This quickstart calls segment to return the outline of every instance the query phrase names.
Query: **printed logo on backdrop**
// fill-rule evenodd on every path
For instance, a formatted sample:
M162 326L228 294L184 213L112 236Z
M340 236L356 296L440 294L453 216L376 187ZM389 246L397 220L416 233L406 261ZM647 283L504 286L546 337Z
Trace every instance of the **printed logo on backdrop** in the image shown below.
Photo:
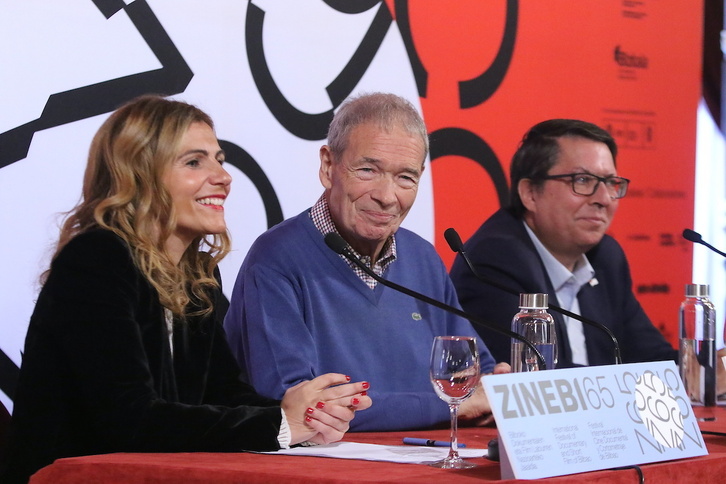
M657 148L655 113L646 111L635 111L607 109L608 115L614 115L617 117L612 117L608 116L603 119L603 128L607 130L614 138L619 149L636 149L653 150Z
M619 67L618 72L618 78L625 80L634 80L638 78L638 71L647 70L649 65L649 58L644 54L624 49L621 45L615 45L613 52L613 58L615 62Z

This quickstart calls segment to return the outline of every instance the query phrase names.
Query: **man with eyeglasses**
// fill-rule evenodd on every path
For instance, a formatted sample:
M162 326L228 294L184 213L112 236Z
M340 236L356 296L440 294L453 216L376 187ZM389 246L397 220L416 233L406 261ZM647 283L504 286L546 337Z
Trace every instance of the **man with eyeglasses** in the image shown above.
M623 250L613 238L605 234L620 202L627 192L629 179L617 176L616 165L617 146L609 133L593 124L578 120L554 119L538 123L526 134L513 158L510 171L510 207L501 209L488 219L465 244L465 250L479 274L521 293L549 293L549 302L605 325L612 330L619 341L624 362L677 360L678 354L653 325L634 296L630 272ZM457 257L450 273L464 310L507 328L518 309L518 297L476 279L461 256ZM556 323L558 346L558 367L612 364L614 360L613 341L602 331L551 311ZM497 361L510 361L510 339L485 329L477 329Z

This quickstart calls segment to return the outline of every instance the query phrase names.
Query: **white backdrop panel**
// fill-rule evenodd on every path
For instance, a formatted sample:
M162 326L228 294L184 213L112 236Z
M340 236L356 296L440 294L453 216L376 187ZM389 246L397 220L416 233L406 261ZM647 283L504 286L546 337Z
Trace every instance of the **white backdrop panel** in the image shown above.
M237 144L255 159L269 179L286 219L311 206L323 191L318 179L318 150L324 140L304 140L293 135L276 120L262 98L254 82L247 58L245 31L247 3L233 0L202 2L171 0L152 0L147 3L194 74L185 91L172 97L198 105L215 119L218 138ZM161 64L123 10L106 19L92 1L57 2L0 0L0 65L13 67L0 69L0 134L38 118L51 94L160 68ZM107 113L35 132L27 157L0 168L0 214L2 266L0 273L0 349L19 366L25 333L39 288L38 277L46 269L62 217L78 200L90 140ZM305 113L320 113L334 108L325 88L336 78L359 46L379 6L355 15L338 12L319 0L253 1L265 14L263 41L265 56L274 81L289 103ZM239 267L252 241L267 228L263 203L255 187L240 170L228 164L235 181L225 209L234 247L221 266L226 293L230 293ZM352 92L388 91L403 95L419 106L415 84L401 36L393 22L372 62ZM433 205L431 179L427 169L416 204L403 225L433 241ZM12 409L12 401L0 392L0 400Z

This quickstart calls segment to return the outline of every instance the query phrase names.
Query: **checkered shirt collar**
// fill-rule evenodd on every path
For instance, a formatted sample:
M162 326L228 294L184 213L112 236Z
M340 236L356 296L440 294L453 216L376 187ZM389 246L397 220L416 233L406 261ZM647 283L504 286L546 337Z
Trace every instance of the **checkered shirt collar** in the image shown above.
M390 264L396 260L396 241L395 236L391 236L384 246L381 256L378 261L371 263L371 258L368 256L363 256L358 253L351 247L351 251L367 266L372 269L375 274L381 277ZM330 232L339 233L334 224L331 217L328 203L325 195L322 195L310 210L310 216L316 228L324 235ZM377 285L377 281L344 256L340 255L363 282L367 284L369 288L374 289Z

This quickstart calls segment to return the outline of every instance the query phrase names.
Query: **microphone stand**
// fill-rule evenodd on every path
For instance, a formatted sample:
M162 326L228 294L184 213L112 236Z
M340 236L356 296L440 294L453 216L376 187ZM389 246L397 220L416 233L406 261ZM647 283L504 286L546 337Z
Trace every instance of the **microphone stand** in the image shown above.
M512 295L519 297L519 293L512 289L495 281L489 279L478 273L473 264L464 250L462 240L454 228L449 228L445 231L444 236L452 251L460 254L463 258L471 272L477 279ZM613 332L607 327L601 323L589 319L585 317L571 312L554 304L549 303L548 308L561 314L597 328L606 333L613 342L614 348L615 364L622 364L622 359L618 341Z
M378 282L388 287L443 310L464 318L475 324L480 325L486 328L503 334L520 341L530 348L535 354L537 358L539 370L546 370L546 364L542 355L536 347L527 339L516 333L480 319L452 306L448 305L412 290L399 285L381 277L364 264L351 250L347 243L340 235L334 232L331 232L325 235L325 243L335 252L347 258L366 273Z

